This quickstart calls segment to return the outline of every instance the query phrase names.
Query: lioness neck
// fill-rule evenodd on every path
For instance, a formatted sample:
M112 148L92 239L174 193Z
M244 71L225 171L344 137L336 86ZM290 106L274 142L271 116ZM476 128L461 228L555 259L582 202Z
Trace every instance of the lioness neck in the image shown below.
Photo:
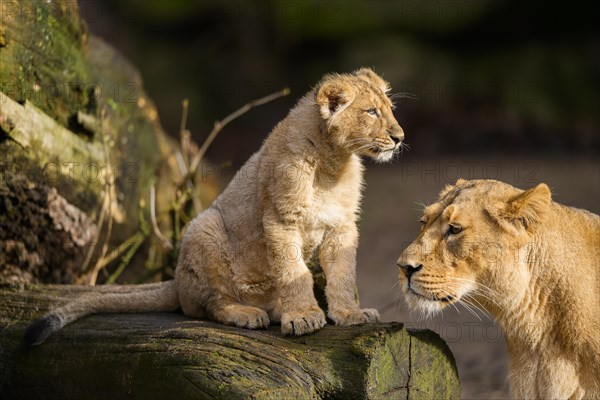
M545 220L544 228L537 231L520 255L520 262L527 263L529 278L525 290L515 296L517 300L503 310L498 310L498 319L508 339L521 351L523 346L532 349L541 346L563 346L567 343L579 349L590 345L600 352L600 343L587 343L580 330L599 331L600 323L597 319L590 319L588 315L600 315L600 305L593 302L591 306L587 299L600 297L598 254L587 254L579 249L586 248L599 248L600 238L600 220L597 216L585 211L553 203ZM565 312L566 304L571 312ZM565 226L571 227L568 231Z
M579 397L580 385L600 388L600 381L593 371L588 371L579 365L598 365L600 361L600 340L597 335L589 333L600 331L599 318L589 318L593 315L600 316L600 304L588 300L600 298L600 267L598 263L600 248L600 217L585 211L553 203L545 220L544 227L534 234L531 241L521 252L519 262L526 263L529 279L516 285L513 293L504 293L508 300L503 303L503 309L496 309L496 318L505 333L510 354L511 388L529 388L534 391L516 391L512 396L528 398L543 397L544 389L538 380L539 376L547 376L559 379L563 376L570 376L570 382L562 387L561 395ZM587 248L597 248L596 254L580 250ZM569 358L565 358L565 352L569 353ZM521 292L516 286L524 288Z

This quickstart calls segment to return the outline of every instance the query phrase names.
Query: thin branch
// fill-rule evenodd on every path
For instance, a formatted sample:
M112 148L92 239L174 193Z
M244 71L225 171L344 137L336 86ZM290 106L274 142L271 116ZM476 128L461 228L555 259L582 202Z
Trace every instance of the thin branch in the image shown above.
M125 242L121 243L118 247L114 249L109 253L107 255L102 261L101 269L105 267L119 257L119 256L126 251L138 241L139 236L144 234L138 230L134 235L128 238Z
M173 245L162 233L158 225L156 217L155 194L155 187L153 183L150 188L150 210L151 220L153 228L153 231L160 241L163 246L164 247L169 250L173 250Z
M112 213L113 201L112 196L114 189L114 176L110 167L109 169L109 157L107 141L107 136L105 132L104 126L106 114L106 109L103 109L101 116L101 131L103 142L103 148L106 166L106 178L104 190L106 191L107 195L105 193L105 199L108 203L107 214L107 227L105 239L101 251L100 255L92 271L90 279L90 285L95 286L99 272L102 267L104 259L108 251L108 246L112 233L113 217Z
M184 99L182 102L182 117L180 123L180 136L186 129L189 106L189 99Z
M206 140L204 142L190 164L190 169L186 178L185 181L189 180L195 172L199 165L208 148L212 143L220 131L228 124L237 118L249 111L253 108L275 100L281 97L287 96L291 91L287 87L279 91L264 97L252 101L246 104L239 109L225 117L223 120L215 122L213 129Z
M186 170L189 166L189 159L190 135L186 128L188 116L189 104L189 100L185 98L182 102L182 115L180 123L180 144L181 150L185 164Z
M106 284L113 284L116 280L123 272L129 264L131 260L138 250L143 243L146 237L143 233L138 231L134 237L131 246L124 256L122 257L121 262L117 268L109 277L106 282Z
M181 174L184 178L188 175L189 170L188 172L187 162L184 158L183 153L182 151L178 151L175 155L177 164L179 168L179 170Z
M82 266L82 271L87 272L89 266L94 252L98 243L99 243L101 232L103 228L106 217L107 210L110 205L107 201L106 193L103 197L103 201L101 211L97 223L97 229L95 233L94 238L88 250ZM80 281L77 282L80 283Z
M95 287L98 275L98 274L104 266L104 260L108 251L108 247L110 238L112 233L112 228L113 220L111 211L112 207L111 195L108 196L109 211L107 216L108 220L107 229L105 239L101 251L100 255L97 260L92 271L89 284Z

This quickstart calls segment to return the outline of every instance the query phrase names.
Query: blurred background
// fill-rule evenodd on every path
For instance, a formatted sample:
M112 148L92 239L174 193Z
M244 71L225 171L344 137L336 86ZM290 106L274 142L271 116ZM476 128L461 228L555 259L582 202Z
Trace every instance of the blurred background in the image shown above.
M396 258L417 233L421 206L435 200L438 190L460 177L501 179L524 189L543 181L552 187L556 201L600 213L600 34L597 15L582 2L502 1L497 0L461 1L233 1L127 0L111 1L79 0L80 10L89 30L120 50L140 71L150 97L156 102L162 124L175 138L179 130L182 99L190 99L188 126L196 143L202 143L215 122L247 102L288 86L292 95L251 111L225 128L209 149L206 157L221 168L221 185L259 146L274 125L284 117L295 102L327 72L347 72L368 65L390 82L394 93L411 94L397 100L396 117L404 129L411 149L389 166L377 166L368 162L358 263L359 289L362 305L380 309L384 320L399 320L411 326L432 328L446 339L456 356L465 399L508 398L507 359L503 336L490 319L481 312L476 317L465 310L447 312L432 321L422 322L405 308L397 284ZM128 87L114 97L135 96L135 88Z

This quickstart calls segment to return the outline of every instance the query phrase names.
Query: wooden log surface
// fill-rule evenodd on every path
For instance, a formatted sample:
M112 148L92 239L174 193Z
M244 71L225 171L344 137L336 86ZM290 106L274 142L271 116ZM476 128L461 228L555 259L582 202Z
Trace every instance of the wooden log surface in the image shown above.
M190 319L179 313L125 314L109 314L86 317L64 328L38 347L24 347L22 336L27 324L53 307L91 291L106 293L126 290L126 286L89 287L49 285L50 286L0 287L0 398L37 399L111 399L129 398L140 399L206 399L210 398L233 399L325 399L460 399L460 387L453 357L447 345L433 331L408 330L400 323L385 323L347 327L327 326L317 333L301 337L283 337L276 326L260 331L243 330L203 320Z

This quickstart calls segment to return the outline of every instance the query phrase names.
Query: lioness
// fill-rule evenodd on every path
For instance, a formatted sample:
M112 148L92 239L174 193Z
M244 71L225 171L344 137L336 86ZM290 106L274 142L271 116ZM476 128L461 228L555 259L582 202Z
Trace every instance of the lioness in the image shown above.
M24 339L31 345L39 344L53 332L81 317L92 313L170 311L181 307L186 316L212 319L222 323L250 329L266 328L271 321L280 321L282 334L304 335L322 328L326 323L325 315L316 302L312 289L313 279L304 261L317 251L327 279L326 293L329 317L339 326L378 321L378 312L373 309L360 309L355 299L355 260L358 236L356 223L363 183L363 168L359 156L368 156L379 162L390 161L401 146L405 134L393 116L388 84L370 69L363 68L351 74L327 74L316 87L305 95L283 120L275 127L262 146L238 172L229 185L207 210L198 215L188 226L182 242L174 280L157 285L142 285L126 294L96 295L75 301L49 313L28 328Z
M510 374L511 396L520 399L598 399L600 395L600 217L587 211L553 203L548 185L541 184L529 190L523 191L502 182L487 180L459 181L453 186L447 186L440 194L438 202L425 208L422 220L423 227L417 238L399 257L400 279L407 303L411 308L427 313L435 313L456 302L462 301L483 308L493 315L505 333L510 357Z

